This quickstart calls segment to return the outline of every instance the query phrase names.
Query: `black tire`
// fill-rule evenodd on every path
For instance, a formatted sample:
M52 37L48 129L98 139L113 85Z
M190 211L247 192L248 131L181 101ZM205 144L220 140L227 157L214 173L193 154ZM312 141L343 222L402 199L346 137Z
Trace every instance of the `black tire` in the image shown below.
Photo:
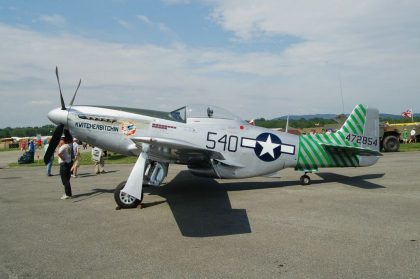
M120 183L116 188L114 192L114 199L118 206L123 209L134 208L135 208L140 204L143 199L143 192L142 190L141 200L137 199L134 197L120 191L125 187L126 182L127 181Z
M385 152L396 152L399 150L400 144L399 140L396 136L390 135L383 140L383 147Z
M309 185L311 182L311 180L309 176L307 175L302 175L300 178L300 184L303 185Z

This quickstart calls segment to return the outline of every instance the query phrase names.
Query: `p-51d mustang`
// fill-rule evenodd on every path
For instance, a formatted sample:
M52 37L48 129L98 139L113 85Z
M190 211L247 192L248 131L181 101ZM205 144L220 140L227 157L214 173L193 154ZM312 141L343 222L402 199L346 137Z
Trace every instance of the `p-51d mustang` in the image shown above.
M80 82L68 107L64 105L57 69L55 69L60 90L61 107L48 112L48 118L58 126L55 131L44 159L47 163L63 132L68 136L73 135L85 142L120 154L139 156L125 184L121 184L116 188L114 196L116 203L122 208L136 207L143 199L143 184L160 186L167 174L169 164L173 163L187 165L189 170L195 175L214 178L225 178L229 179L271 175L285 168L292 168L306 173L299 178L302 185L310 184L310 178L307 174L318 170L318 168L371 166L376 163L379 155L379 129L378 110L364 105L357 105L341 128L336 133L298 136L251 125L221 108L205 105L194 105L186 106L170 112L107 106L73 106Z

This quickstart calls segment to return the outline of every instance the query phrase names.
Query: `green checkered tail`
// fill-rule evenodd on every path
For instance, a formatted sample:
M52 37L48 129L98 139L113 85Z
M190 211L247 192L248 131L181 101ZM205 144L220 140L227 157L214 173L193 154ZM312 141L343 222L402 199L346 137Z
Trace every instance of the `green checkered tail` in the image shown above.
M379 113L377 109L372 108L359 104L353 110L343 125L337 132L331 133L308 135L302 135L299 139L298 159L295 169L308 172L316 171L321 167L354 167L371 165L375 163L379 154Z

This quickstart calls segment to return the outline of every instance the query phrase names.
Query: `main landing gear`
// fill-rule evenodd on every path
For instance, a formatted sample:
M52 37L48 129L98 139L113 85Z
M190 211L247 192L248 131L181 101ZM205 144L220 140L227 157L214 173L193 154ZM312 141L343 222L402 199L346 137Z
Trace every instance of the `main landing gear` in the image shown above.
M153 186L157 187L161 185L167 174L168 170L168 164L160 162L147 160L145 167L145 170L140 185L137 187ZM114 192L114 199L118 206L117 209L121 209L136 208L143 200L144 193L145 192L141 191L141 199L138 199L122 191L126 184L126 182L121 182L116 188Z
M305 172L305 174L300 177L300 184L303 185L309 185L311 183L311 179L310 178L307 174L307 172Z

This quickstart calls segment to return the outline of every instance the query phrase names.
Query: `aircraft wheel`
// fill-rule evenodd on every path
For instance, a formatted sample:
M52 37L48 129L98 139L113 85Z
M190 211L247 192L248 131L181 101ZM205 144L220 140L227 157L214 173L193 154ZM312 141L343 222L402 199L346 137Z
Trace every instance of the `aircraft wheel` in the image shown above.
M143 191L142 193L141 200L137 199L136 198L121 191L124 187L126 183L127 182L121 182L116 188L114 192L114 198L116 202L119 207L124 209L137 207L141 202L143 199Z
M301 185L309 185L311 182L311 180L309 176L305 174L306 175L302 175L300 178L300 181Z

